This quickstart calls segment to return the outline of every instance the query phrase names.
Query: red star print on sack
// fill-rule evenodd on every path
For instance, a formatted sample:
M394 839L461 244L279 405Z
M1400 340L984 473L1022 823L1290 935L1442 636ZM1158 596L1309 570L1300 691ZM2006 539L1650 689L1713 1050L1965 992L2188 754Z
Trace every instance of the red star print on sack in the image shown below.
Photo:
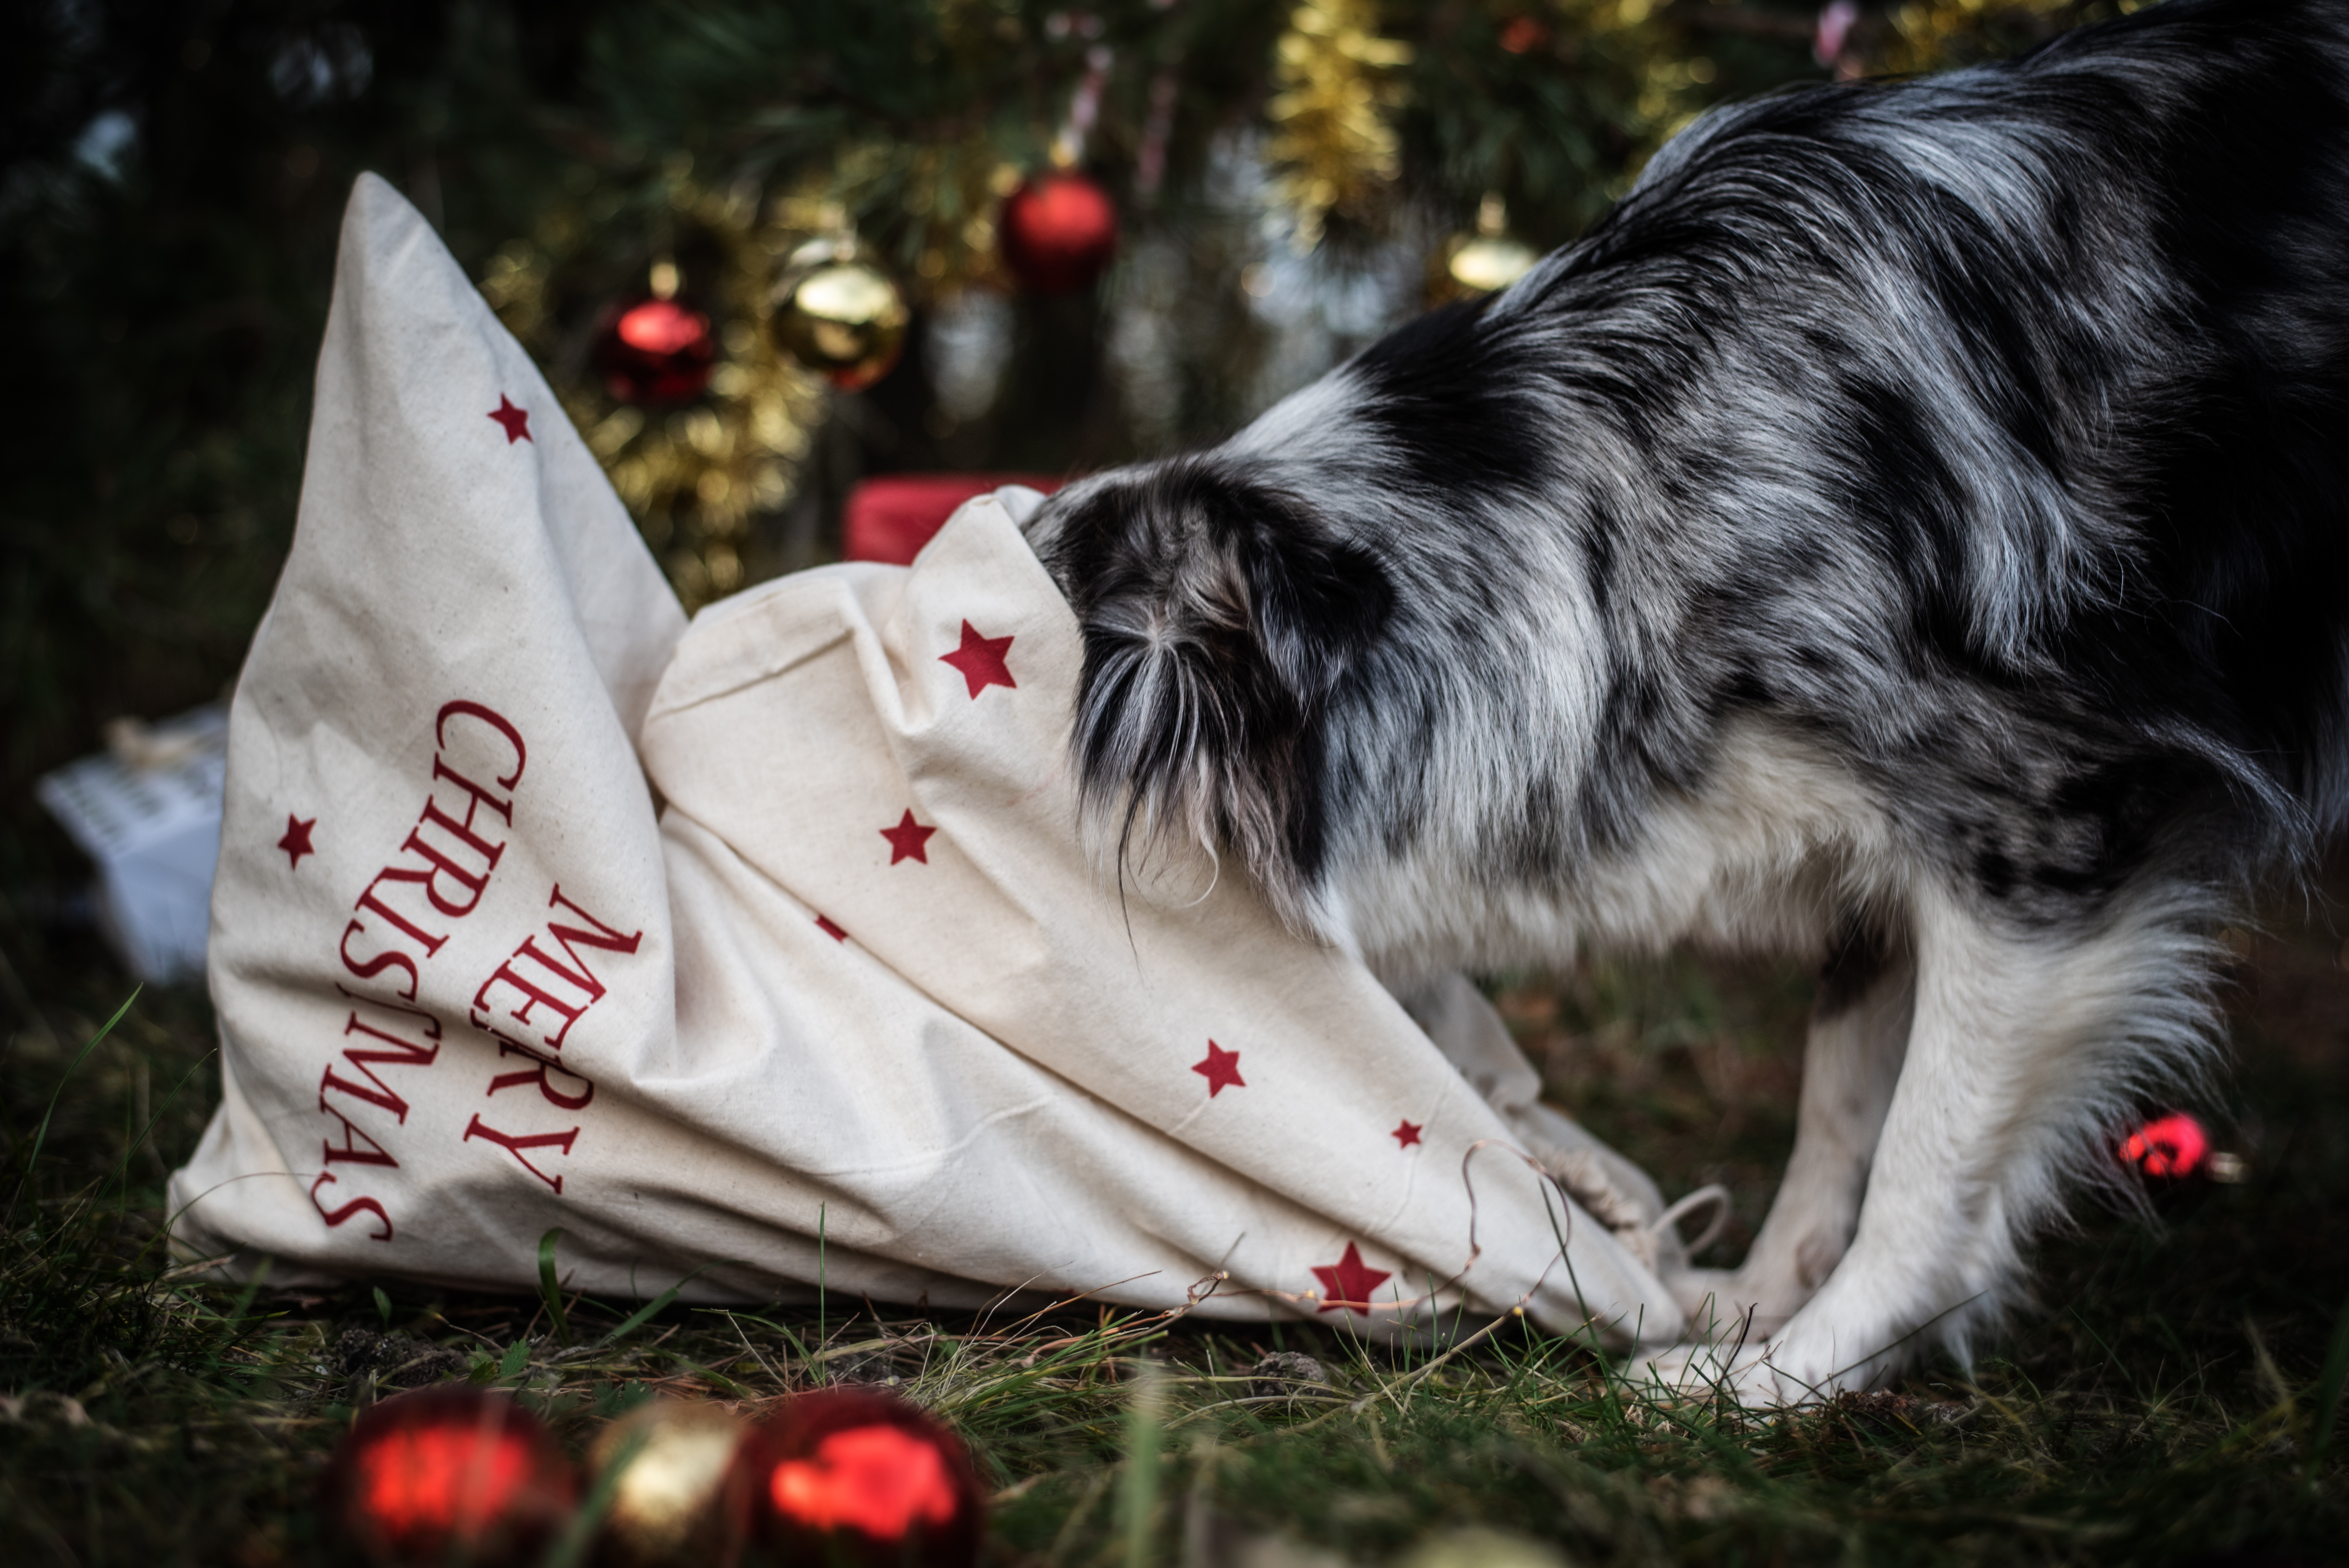
M290 869L298 869L299 861L303 856L315 853L311 835L317 819L300 820L289 812L286 831L275 846L288 853Z
M831 936L837 942L844 944L848 939L848 933L823 914L818 913L813 923L827 934Z
M1404 1119L1390 1135L1397 1140L1400 1147L1406 1149L1421 1144L1423 1124L1416 1124Z
M1392 1277L1392 1272L1370 1268L1364 1264L1354 1243L1349 1242L1340 1262L1334 1266L1314 1265L1312 1271L1320 1283L1325 1298L1318 1311L1325 1313L1344 1309L1369 1317L1375 1288Z
M1210 1099L1216 1098L1224 1087L1247 1087L1237 1068L1240 1052L1234 1050L1226 1050L1210 1038L1208 1042L1208 1055L1202 1062L1193 1065L1190 1070L1206 1077L1209 1086Z
M526 410L512 404L502 392L499 408L489 413L487 417L500 425L504 430L510 446L519 440L534 440L528 428L528 414Z
M997 638L982 637L967 619L962 623L960 645L953 652L941 655L939 660L956 667L965 677L969 696L974 701L988 686L997 685L1014 689L1017 684L1009 671L1005 656L1015 639L1011 634Z
M880 834L890 842L892 851L890 865L895 865L908 858L926 865L926 843L936 830L936 827L917 824L911 810L906 810L898 826L879 830Z

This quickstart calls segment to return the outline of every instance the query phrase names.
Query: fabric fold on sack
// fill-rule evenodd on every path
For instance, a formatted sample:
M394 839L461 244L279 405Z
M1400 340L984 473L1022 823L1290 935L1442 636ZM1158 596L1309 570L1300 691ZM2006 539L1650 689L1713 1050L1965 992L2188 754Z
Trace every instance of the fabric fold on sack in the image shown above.
M762 585L686 621L630 521L544 382L416 212L380 180L362 178L347 215L294 549L231 707L227 802L208 965L222 1037L222 1104L197 1154L171 1181L175 1245L233 1275L395 1274L461 1285L530 1288L548 1229L570 1286L643 1299L674 1284L697 1300L797 1299L816 1287L959 1309L1028 1292L1240 1318L1307 1317L1387 1335L1513 1309L1616 1343L1678 1336L1682 1315L1628 1215L1661 1212L1652 1182L1552 1109L1483 996L1455 978L1402 1006L1358 963L1285 932L1240 880L1198 866L1105 872L1079 841L1066 743L1081 655L1075 622L1019 531L1039 497L1014 487L968 503L910 566L827 567ZM1609 1188L1609 1231L1543 1172L1568 1164Z

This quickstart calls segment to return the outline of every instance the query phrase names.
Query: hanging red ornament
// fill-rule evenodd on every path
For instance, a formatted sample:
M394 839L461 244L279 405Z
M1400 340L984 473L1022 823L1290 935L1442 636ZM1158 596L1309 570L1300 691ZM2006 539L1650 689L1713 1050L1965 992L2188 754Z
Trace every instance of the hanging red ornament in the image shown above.
M984 1504L967 1453L960 1440L919 1408L879 1390L838 1388L805 1394L787 1402L745 1442L736 1472L736 1493L749 1513L747 1537L774 1563L831 1563L864 1568L917 1563L922 1568L968 1568L977 1561L984 1532Z
M595 357L611 396L626 403L668 406L691 401L706 389L718 356L717 338L709 317L671 297L655 292L625 301L608 310L596 333Z
M1113 202L1098 183L1073 170L1056 170L1029 178L1006 198L997 223L1004 262L1023 287L1040 295L1068 294L1091 287L1105 271L1115 252L1119 223Z
M1520 13L1512 15L1504 25L1498 36L1503 48L1511 54L1519 55L1547 47L1551 36L1549 30L1541 21L1529 14Z
M429 1388L384 1400L361 1414L339 1445L323 1480L329 1518L370 1562L392 1568L463 1561L484 1568L534 1562L561 1530L576 1500L573 1469L543 1425L505 1395L467 1387Z
M2182 1182L2205 1174L2211 1150L2208 1135L2198 1119L2184 1112L2173 1112L2152 1119L2128 1135L2122 1143L2123 1157L2147 1182Z
M2122 1139L2117 1151L2123 1163L2133 1171L2157 1206L2171 1208L2202 1199L2214 1184L2235 1184L2247 1179L2248 1165L2241 1156L2215 1147L2204 1124L2189 1112L2170 1111L2150 1117Z

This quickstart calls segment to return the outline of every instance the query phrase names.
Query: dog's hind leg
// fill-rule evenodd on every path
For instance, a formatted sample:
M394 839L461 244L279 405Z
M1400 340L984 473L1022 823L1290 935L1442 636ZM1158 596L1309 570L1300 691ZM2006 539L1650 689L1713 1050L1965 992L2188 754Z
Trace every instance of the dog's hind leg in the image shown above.
M2183 899L2127 898L2090 928L2019 930L1989 921L1941 890L1921 886L1912 893L1915 1014L1850 1247L1826 1282L1778 1332L1727 1344L1684 1346L1649 1363L1655 1377L1682 1388L1717 1383L1753 1406L1790 1405L1884 1382L1930 1342L1964 1351L1971 1328L1999 1313L2017 1274L2021 1240L2030 1224L2055 1208L2064 1174L2083 1169L2137 1085L2191 1066L2209 1038L2210 1015L2203 987L2208 949Z
M1907 944L1857 927L1839 943L1822 971L1805 1046L1795 1145L1775 1199L1744 1264L1734 1271L1691 1270L1667 1280L1692 1323L1763 1336L1778 1332L1829 1276L1850 1245L1859 1217L1869 1168L1898 1080L1914 1006L1916 969Z

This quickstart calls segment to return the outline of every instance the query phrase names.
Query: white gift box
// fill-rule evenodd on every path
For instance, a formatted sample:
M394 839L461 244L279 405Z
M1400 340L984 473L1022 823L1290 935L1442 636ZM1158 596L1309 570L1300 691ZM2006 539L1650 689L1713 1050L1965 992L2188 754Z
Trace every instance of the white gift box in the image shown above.
M139 980L163 983L202 972L205 958L210 898L221 839L228 715L225 706L215 703L134 732L135 743L81 759L40 779L36 797L99 869L99 907L106 934Z

